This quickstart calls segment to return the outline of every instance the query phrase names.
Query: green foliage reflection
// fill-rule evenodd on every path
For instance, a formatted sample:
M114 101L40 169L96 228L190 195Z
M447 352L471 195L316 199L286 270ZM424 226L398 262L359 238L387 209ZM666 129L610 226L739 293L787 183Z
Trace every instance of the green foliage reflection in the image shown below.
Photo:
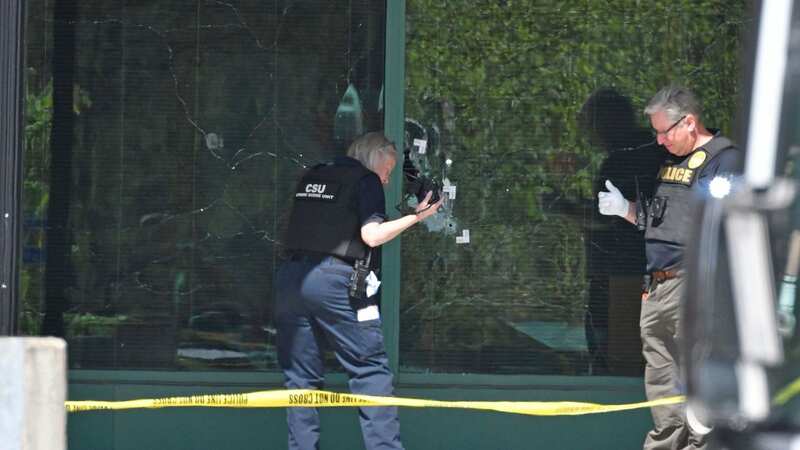
M511 325L533 320L559 323L582 332L588 285L585 253L587 231L594 206L593 183L605 153L591 144L576 121L582 103L599 88L612 87L630 98L637 111L663 85L674 82L687 85L697 91L706 106L706 123L732 135L738 95L742 32L749 21L744 1L702 1L644 2L629 0L564 2L408 0L406 116L441 132L439 151L454 161L448 177L459 186L454 215L461 229L470 229L472 243L458 246L450 239L425 233L423 228L404 238L402 274L401 363L411 370L528 373L587 373L584 355L535 346L540 342L513 334ZM639 359L638 341L632 340L622 358ZM639 126L648 127L643 114Z

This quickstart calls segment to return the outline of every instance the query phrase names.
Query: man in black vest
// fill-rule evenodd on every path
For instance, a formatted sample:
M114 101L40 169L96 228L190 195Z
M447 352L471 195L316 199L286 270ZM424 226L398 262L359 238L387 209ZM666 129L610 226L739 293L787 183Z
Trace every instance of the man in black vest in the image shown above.
M322 349L328 344L348 374L350 391L354 393L379 396L393 396L393 380L384 346L376 289L374 248L386 243L414 224L436 213L443 200L430 205L431 192L418 204L415 214L409 214L394 220L387 220L383 188L388 183L397 159L396 146L381 133L371 132L355 140L349 148L347 157L338 157L331 163L315 166L306 173L297 186L285 241L288 256L277 272L275 317L278 332L277 343L278 357L289 389L320 389L324 379ZM358 410L366 450L402 449L396 407L366 407ZM316 408L287 408L289 450L310 450L319 448L319 418Z
M701 120L701 108L694 94L684 87L670 86L658 92L645 108L658 143L670 153L658 173L654 197L639 204L627 201L610 181L606 181L607 192L598 193L599 213L606 215L617 215L645 229L645 242L648 276L647 290L643 295L640 326L645 361L645 384L647 399L652 400L682 394L680 377L681 373L679 350L680 328L679 319L684 287L682 263L685 247L694 243L689 242L691 225L695 218L694 204L697 197L711 194L716 196L725 195L730 188L730 177L738 166L738 152L730 140L705 127ZM668 405L651 408L655 428L648 433L643 449L703 449L706 445L706 436L687 425L684 407L680 405Z

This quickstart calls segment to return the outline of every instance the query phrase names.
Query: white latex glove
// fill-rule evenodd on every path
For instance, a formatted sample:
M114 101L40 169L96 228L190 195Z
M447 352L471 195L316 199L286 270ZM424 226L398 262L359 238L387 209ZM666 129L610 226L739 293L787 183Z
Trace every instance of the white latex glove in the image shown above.
M629 211L629 202L624 198L619 190L612 184L610 180L605 180L605 186L608 190L608 192L604 192L602 191L598 193L598 204L599 212L604 215L616 215L625 218Z

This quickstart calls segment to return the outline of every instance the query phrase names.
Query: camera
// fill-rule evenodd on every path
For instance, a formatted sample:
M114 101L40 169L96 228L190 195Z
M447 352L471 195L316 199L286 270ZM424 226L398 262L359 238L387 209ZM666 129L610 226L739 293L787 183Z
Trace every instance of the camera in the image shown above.
M436 180L422 176L418 176L417 178L411 181L406 180L405 190L406 194L415 196L418 203L422 202L428 192L432 192L431 198L429 200L428 204L433 204L439 201L442 187Z
M407 157L404 161L403 168L403 172L405 180L405 194L415 196L418 203L422 202L428 192L433 192L428 204L435 204L440 198L440 194L442 187L438 181L432 178L422 175L418 169L414 165L410 158Z

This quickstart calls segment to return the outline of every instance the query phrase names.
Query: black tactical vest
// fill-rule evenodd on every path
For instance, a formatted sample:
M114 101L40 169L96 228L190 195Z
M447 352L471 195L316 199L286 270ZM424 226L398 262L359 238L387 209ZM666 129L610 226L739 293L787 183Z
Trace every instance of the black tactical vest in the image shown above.
M674 159L668 158L657 174L657 184L655 195L649 202L647 206L647 225L645 236L646 241L657 241L672 242L684 246L689 236L692 225L697 219L694 215L696 211L695 204L700 189L697 180L704 167L714 158L727 149L735 148L730 140L724 137L715 137L706 144L685 157L682 161L676 164Z
M360 237L361 224L358 217L357 200L359 180L372 172L362 165L350 166L323 164L314 167L303 176L295 191L293 208L289 222L285 245L290 250L308 251L334 255L350 261L366 257L367 247Z

